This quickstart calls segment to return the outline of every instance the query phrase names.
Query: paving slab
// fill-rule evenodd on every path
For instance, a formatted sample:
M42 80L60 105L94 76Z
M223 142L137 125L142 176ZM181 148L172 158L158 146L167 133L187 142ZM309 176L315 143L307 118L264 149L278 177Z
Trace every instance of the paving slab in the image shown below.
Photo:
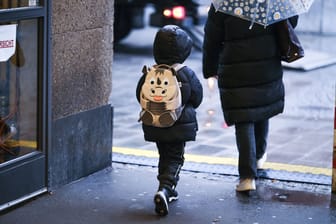
M5 213L0 213L0 224L34 224L38 223L59 224L88 224L97 223L101 224L156 223L173 223L180 224L185 223L202 224L229 223L252 224L311 224L331 224L336 222L336 197L330 194L330 186L311 185L277 181L257 180L257 191L249 194L236 193L235 188L238 179L232 176L187 172L183 171L177 189L179 193L179 200L171 204L168 216L160 217L155 214L154 209L153 196L157 188L156 168L150 167L118 164L114 163L111 168L106 169L56 190L50 194L41 196Z

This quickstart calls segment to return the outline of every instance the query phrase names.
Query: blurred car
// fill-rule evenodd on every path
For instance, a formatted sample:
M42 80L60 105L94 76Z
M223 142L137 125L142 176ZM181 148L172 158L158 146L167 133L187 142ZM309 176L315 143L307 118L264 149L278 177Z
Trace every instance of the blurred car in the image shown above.
M199 4L195 1L191 0L121 0L115 0L114 34L114 39L115 43L117 43L126 37L134 29L140 29L145 28L146 22L145 24L146 19L145 8L151 5L154 10L149 16L149 25L155 27L161 27L168 24L174 24L179 26L187 30L189 30L200 23L198 9Z

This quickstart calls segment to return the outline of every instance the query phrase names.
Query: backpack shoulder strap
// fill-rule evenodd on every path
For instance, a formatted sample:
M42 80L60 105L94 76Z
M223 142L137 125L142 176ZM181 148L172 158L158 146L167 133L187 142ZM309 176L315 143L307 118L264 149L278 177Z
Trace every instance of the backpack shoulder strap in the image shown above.
M172 66L176 72L183 68L184 67L186 66L184 64L176 63L172 65Z

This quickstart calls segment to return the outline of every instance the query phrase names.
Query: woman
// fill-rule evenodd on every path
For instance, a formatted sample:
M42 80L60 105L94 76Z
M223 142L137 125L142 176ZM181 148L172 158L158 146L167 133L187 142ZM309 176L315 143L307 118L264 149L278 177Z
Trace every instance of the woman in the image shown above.
M211 5L205 27L205 33L203 47L203 74L205 79L213 77L218 78L218 85L223 114L227 124L235 126L236 143L239 153L239 160L238 169L240 177L240 181L236 188L237 191L247 191L256 189L255 182L257 175L257 168L261 168L263 163L266 159L266 148L269 124L269 119L274 116L283 112L284 106L284 87L282 79L283 73L280 55L277 44L274 27L270 25L266 27L256 24L250 29L251 22L216 11L213 5Z

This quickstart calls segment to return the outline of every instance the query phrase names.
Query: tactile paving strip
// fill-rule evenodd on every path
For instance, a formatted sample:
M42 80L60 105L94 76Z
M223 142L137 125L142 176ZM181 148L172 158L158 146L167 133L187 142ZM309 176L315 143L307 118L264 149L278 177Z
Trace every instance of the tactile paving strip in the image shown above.
M291 172L280 170L267 169L258 171L258 173L260 178L277 180L294 182L307 183L325 185L331 185L331 176L316 174L297 172ZM217 164L213 164L190 162L186 161L182 169L187 171L198 172L212 173L216 174L227 175L238 176L237 168L236 166ZM117 153L113 153L112 160L114 162L120 163L140 165L157 167L158 162L157 158L153 158L142 156L137 156L125 154Z

